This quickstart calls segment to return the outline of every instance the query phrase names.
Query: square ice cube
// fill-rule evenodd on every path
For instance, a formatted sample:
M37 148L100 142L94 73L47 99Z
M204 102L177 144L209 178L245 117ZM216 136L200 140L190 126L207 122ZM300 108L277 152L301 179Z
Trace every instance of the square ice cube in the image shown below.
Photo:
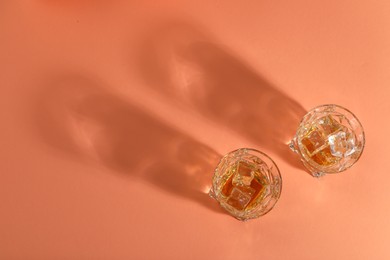
M251 186L250 185L254 177L253 167L248 163L242 161L238 163L237 170L233 178L233 185L247 186Z
M314 129L307 137L303 138L301 142L306 149L309 154L309 155L313 154L316 150L322 147L325 143L325 141L320 131L316 129Z
M251 196L248 194L235 187L232 191L227 201L228 204L235 208L239 210L243 210L247 206L251 199Z
M339 130L342 126L338 121L331 116L329 115L326 116L321 118L320 118L318 122L320 127L321 128L324 135L327 136Z
M356 151L355 140L355 136L351 133L347 133L343 131L341 131L329 136L328 139L330 146L331 154L336 157L346 157L352 154Z

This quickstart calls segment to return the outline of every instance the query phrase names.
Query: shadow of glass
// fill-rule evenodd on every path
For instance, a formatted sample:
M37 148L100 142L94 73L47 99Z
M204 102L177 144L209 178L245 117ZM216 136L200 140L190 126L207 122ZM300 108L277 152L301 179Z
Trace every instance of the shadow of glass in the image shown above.
M139 65L140 72L146 82L158 92L171 97L175 102L179 102L191 107L205 116L234 130L253 141L255 145L272 151L277 154L292 166L303 169L299 159L290 150L287 144L294 135L297 127L306 110L298 103L261 76L252 68L225 47L215 42L212 38L193 26L181 23L176 23L151 31L140 46Z
M35 117L39 132L47 144L78 158L94 158L107 167L123 174L143 180L165 191L197 202L217 212L222 212L218 205L209 198L207 193L211 183L214 168L220 157L214 150L183 133L168 126L151 115L130 104L126 100L98 87L86 79L76 79L65 79L55 83L56 88L51 87L40 93Z

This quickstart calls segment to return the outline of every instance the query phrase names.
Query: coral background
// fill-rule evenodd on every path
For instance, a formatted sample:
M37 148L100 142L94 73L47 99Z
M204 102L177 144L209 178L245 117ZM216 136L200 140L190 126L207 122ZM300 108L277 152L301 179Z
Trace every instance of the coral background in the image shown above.
M390 102L390 2L385 0L277 1L212 1L168 0L164 1L84 0L2 0L0 7L0 259L390 259L390 195L389 124ZM353 111L363 124L366 134L366 148L359 162L345 173L317 179L307 174L296 156L285 145L293 135L301 117L311 108L326 103L339 104ZM279 166L283 179L283 190L280 200L270 213L256 220L241 223L225 213L207 194L214 169L221 155L240 147L252 147L267 153Z

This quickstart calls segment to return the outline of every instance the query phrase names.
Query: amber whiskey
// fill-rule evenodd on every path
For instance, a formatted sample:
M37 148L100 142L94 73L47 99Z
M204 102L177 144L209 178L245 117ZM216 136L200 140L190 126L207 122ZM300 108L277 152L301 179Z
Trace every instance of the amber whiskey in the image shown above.
M278 168L271 158L265 154L257 150L249 148L240 148L223 156L216 168L213 178L213 184L210 190L209 194L212 198L216 199L223 208L233 216L238 219L244 221L262 216L270 211L274 206L278 200L281 192L282 182L280 173Z
M354 138L352 133L344 126L336 121L332 116L328 115L321 118L316 121L309 129L300 141L307 155L316 163L322 166L329 166L338 163L345 153L339 150L348 145L342 142L345 141L350 140Z
M257 201L261 199L264 188L264 180L262 180L262 174L256 165L244 161L240 161L235 164L228 170L230 174L227 180L222 187L222 194L226 199L226 203L228 204L237 210L245 210L250 208L255 205Z
M326 174L339 173L347 169L357 162L361 155L365 144L365 137L363 128L360 122L352 112L338 105L332 104L327 104L316 107L310 110L302 119L298 127L296 134L289 144L290 149L299 155L304 165L311 174L315 177L323 176Z

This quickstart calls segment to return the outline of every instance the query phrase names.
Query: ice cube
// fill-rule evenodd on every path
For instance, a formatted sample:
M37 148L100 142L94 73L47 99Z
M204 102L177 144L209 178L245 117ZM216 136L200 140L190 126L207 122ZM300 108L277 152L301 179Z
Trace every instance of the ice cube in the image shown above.
M334 134L333 134L328 137L328 141L330 146L331 154L336 157L345 157L349 156L355 152L356 151L355 138L353 134L351 133L346 132L342 131L340 131Z
M322 131L324 134L326 136L335 132L339 130L342 126L342 125L335 120L332 116L328 115L329 116L322 117L318 122L322 129Z
M250 185L254 177L254 173L253 168L249 163L243 162L239 162L237 168L237 170L234 176L232 181L233 185L247 186L251 186Z
M243 210L247 206L251 199L251 196L247 194L239 189L235 187L232 191L227 201L228 204L239 210Z
M321 132L315 129L306 137L302 139L302 143L310 155L314 153L317 149L321 148L325 143L325 141L323 137L322 136Z

